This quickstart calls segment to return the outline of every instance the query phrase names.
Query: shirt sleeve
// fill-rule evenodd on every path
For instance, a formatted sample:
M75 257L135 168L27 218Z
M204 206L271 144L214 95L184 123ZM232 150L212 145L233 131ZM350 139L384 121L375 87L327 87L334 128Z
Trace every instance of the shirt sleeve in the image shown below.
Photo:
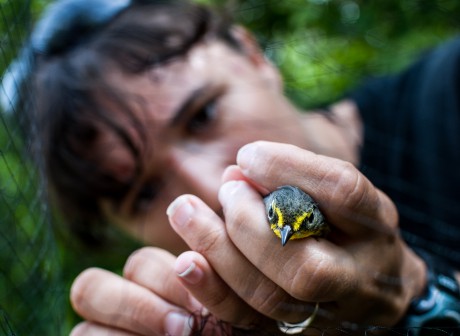
M460 270L460 252L457 240L460 234L460 191L460 39L456 38L426 53L409 68L397 75L371 79L348 96L357 103L364 127L364 144L361 151L360 169L374 184L388 194L397 205L400 216L400 225L403 235L410 244L428 250L455 263Z

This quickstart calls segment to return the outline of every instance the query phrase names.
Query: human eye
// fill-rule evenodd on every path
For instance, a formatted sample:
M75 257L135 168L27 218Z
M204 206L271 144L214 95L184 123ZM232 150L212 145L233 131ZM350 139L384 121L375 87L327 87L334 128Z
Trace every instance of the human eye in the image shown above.
M133 215L142 213L147 211L152 205L158 196L160 192L160 183L156 182L149 181L141 185L138 190L135 194L131 204L131 212Z
M199 134L204 132L208 130L212 125L215 121L217 116L217 104L216 99L212 99L203 105L191 113L190 116L186 122L186 131L191 134Z

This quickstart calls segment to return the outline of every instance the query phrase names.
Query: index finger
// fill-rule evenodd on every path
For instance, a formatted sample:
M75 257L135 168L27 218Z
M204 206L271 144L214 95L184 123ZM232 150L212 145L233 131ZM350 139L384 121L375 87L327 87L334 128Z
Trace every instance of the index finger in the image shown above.
M352 235L367 235L373 232L395 234L398 218L395 206L385 194L372 185L369 180L354 167L351 163L337 159L316 154L292 145L259 141L245 146L238 152L237 163L245 176L270 190L286 184L297 186L312 196L318 203L321 210L329 221L342 230Z

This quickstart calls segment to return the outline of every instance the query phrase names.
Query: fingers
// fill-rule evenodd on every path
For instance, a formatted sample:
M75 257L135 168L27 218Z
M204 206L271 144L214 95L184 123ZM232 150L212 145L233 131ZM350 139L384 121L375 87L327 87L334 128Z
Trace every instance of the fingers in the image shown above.
M276 320L301 320L304 315L300 312L293 313L283 307L296 303L288 294L254 267L242 253L237 249L228 236L223 221L197 197L190 195L183 195L174 201L168 211L171 224L175 230L193 250L205 257L209 264L203 259L194 259L196 266L204 272L207 285L205 288L197 283L195 286L187 285L194 295L207 302L206 307L213 313L224 314L228 322L240 325L250 325L258 322L261 316L254 311L256 310L264 315ZM209 288L219 296L214 296L205 292ZM235 311L225 311L236 305ZM244 302L239 301L237 297L241 298ZM205 293L199 293L200 289ZM214 275L214 270L218 277Z
M319 204L320 208L328 220L349 234L357 236L368 235L374 231L381 232L394 233L397 223L397 212L393 203L381 192L377 189L351 164L341 160L319 155L291 145L282 144L259 141L245 146L238 153L237 162L243 173L248 178L272 191L281 185L291 184L299 187L312 196Z
M176 261L175 270L183 284L213 315L217 316L222 320L245 325L253 324L258 315L239 297L223 281L213 270L211 266L203 256L196 252L192 251L188 251L179 256Z
M219 199L223 206L228 233L236 246L243 254L267 276L291 295L299 300L312 302L319 301L333 301L352 293L356 285L354 277L354 265L348 253L326 240L305 239L290 242L283 248L280 241L270 229L266 218L265 209L261 200L261 196L243 181L232 181L224 184L219 193Z
M71 289L71 302L76 312L89 321L115 329L119 329L142 335L159 335L169 334L174 335L178 334L185 335L190 334L194 321L190 314L184 310L168 302L156 294L141 286L114 274L97 268L92 268L81 273L74 282Z
M266 195L269 194L270 190L263 187L247 177L243 174L239 166L233 165L227 167L223 173L222 178L222 183L223 183L234 180L239 180L247 182L249 184L255 189L262 195Z
M173 267L176 257L163 249L149 247L140 249L133 253L128 260L124 268L124 277L129 280L150 290L155 293L161 294L162 298L178 306L186 308L188 311L199 314L203 307L181 284L174 271Z

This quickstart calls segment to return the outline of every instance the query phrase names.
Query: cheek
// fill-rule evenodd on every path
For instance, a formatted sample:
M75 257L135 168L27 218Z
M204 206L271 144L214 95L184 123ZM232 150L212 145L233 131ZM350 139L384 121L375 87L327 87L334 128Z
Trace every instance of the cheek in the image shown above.
M166 214L166 210L169 205L175 198L181 194L174 185L163 188L154 201L139 210L139 213L135 215L115 211L109 204L103 203L104 212L108 221L116 226L122 231L136 240L145 245L158 247L167 250L176 255L188 249L186 244L175 232L170 225L168 218Z
M170 159L168 169L170 173L166 176L167 182L168 192L174 198L182 194L189 193L193 194L199 197L215 211L219 210L220 206L217 200L217 193L221 183L221 177L224 170L227 166L235 163L236 159L236 150L230 149L234 146L225 135L211 139L205 142L183 142L180 147L175 147L170 153Z
M306 147L306 139L303 127L299 113L281 97L271 97L268 95L257 95L247 106L246 114L241 116L244 121L245 129L240 132L245 134L245 138L250 141L261 140L293 144L302 147Z
M235 99L234 105L228 104L229 111L227 115L229 119L227 123L227 127L225 132L234 142L238 143L240 147L246 143L258 140L264 140L282 142L287 142L293 131L293 126L297 128L296 123L293 122L292 116L282 111L283 106L280 106L277 101L261 95L254 95L251 97L240 95L240 99Z

